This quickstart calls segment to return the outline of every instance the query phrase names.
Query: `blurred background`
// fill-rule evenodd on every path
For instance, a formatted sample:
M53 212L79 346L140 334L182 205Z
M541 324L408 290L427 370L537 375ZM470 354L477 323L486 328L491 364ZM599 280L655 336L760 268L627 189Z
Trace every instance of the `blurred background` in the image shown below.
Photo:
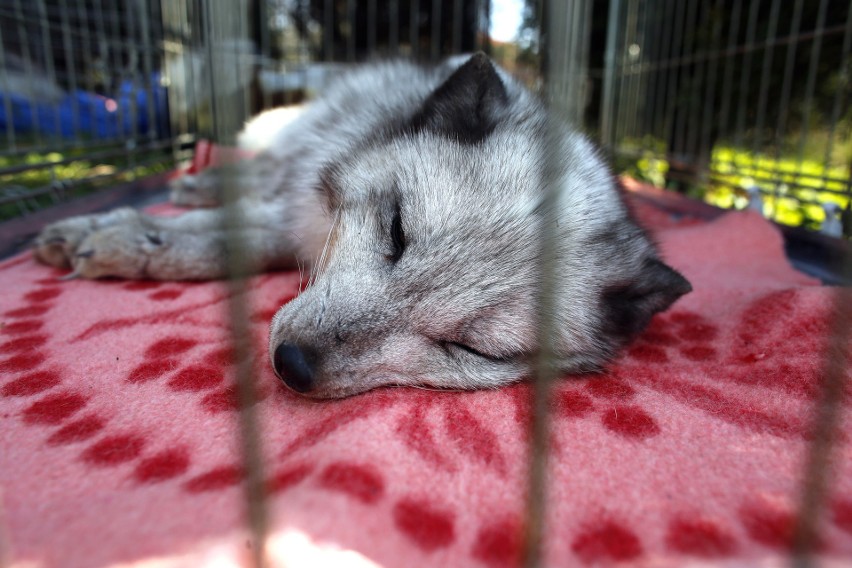
M308 101L348 64L401 55L429 63L455 53L483 50L535 89L544 89L564 115L600 144L617 172L726 208L754 208L778 222L848 239L852 230L852 155L850 95L852 6L848 0L581 0L548 3L533 0L5 0L0 7L0 239L5 225L37 225L79 196L101 194L96 206L107 204L103 195L135 195L161 188L168 173L191 156L197 140L209 139L228 144L244 119L266 108Z

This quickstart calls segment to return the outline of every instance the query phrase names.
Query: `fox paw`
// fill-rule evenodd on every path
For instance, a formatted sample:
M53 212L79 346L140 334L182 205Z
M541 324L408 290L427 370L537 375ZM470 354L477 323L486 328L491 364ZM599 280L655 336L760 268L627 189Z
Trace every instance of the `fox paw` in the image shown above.
M73 271L67 278L80 277L90 279L105 277L116 277L128 279L144 279L155 275L149 274L149 267L152 258L163 250L166 246L158 231L144 228L139 222L126 225L114 225L90 233L80 242L71 261Z
M36 258L43 263L60 268L75 268L79 258L86 258L93 249L90 241L95 235L104 234L109 237L112 228L125 228L118 233L138 231L141 229L138 213L130 208L122 208L106 213L73 217L50 224L43 229L33 242L33 251ZM101 242L104 237L100 236L95 242Z

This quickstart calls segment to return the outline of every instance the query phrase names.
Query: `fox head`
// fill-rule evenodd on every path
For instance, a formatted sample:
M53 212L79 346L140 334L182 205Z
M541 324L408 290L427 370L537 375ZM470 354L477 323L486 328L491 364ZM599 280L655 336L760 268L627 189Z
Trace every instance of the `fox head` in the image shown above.
M475 55L449 75L407 120L356 145L321 173L323 197L332 226L311 287L278 311L271 325L270 354L276 372L293 390L317 398L343 397L385 385L425 385L442 388L494 388L528 376L537 350L537 310L541 277L541 236L544 219L555 219L556 259L554 306L556 365L564 373L597 370L646 325L653 314L665 309L691 288L687 280L660 260L651 241L631 218L611 174L589 143L553 118L535 98L493 67L485 55ZM554 183L559 195L552 215L546 215L544 195Z

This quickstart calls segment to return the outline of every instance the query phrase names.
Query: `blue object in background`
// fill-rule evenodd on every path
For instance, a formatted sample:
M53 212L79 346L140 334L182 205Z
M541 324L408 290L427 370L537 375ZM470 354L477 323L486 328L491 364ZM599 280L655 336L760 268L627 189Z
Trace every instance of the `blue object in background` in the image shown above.
M80 90L70 93L55 103L33 101L18 93L7 93L0 91L0 133L12 128L18 134L37 132L49 136L75 137L76 133L85 138L102 139L147 135L152 128L158 137L166 135L168 127L166 90L160 85L159 74L154 74L151 79L151 89L132 81L122 81L115 99ZM153 107L154 124L150 124L149 107ZM7 99L11 108L11 117L7 115Z

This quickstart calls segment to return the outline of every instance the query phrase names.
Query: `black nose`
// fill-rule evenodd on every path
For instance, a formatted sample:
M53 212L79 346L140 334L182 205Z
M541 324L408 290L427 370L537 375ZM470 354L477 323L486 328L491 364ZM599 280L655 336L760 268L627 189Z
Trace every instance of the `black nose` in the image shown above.
M306 357L306 353L294 345L283 343L276 348L273 358L273 363L276 373L288 387L299 393L305 393L313 389L313 371L308 359L313 359L310 357Z

